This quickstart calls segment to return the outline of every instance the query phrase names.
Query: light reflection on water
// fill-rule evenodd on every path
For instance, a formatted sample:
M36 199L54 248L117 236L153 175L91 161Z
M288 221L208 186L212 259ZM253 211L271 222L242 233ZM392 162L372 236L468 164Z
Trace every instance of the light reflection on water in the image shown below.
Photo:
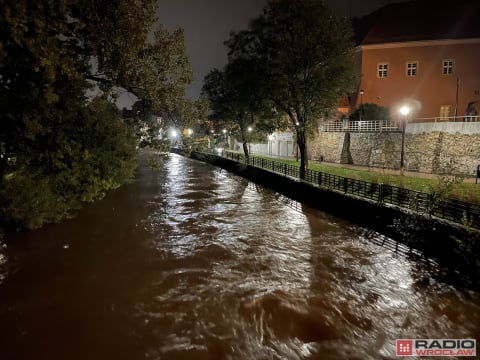
M33 358L34 352L24 346L41 346L45 351L34 358L105 359L394 359L394 341L398 338L479 338L479 293L458 289L435 278L435 266L412 258L390 246L392 240L298 203L212 166L172 155L160 172L141 169L137 183L121 189L100 203L88 208L72 221L17 238L21 244L35 244L41 239L46 246L25 245L0 252L0 269L6 278L0 292L0 349L5 349L2 359ZM16 275L2 270L1 258L6 259L21 257ZM70 239L68 251L60 250L65 238ZM39 330L47 327L52 337ZM71 318L78 320L72 328ZM63 331L69 327L70 336Z

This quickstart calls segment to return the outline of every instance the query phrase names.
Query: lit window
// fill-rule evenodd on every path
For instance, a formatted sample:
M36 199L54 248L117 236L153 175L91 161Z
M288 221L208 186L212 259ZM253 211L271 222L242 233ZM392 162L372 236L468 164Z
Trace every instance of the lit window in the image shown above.
M455 61L452 59L446 59L448 60L443 60L442 70L442 74L445 75L451 75L454 73L454 69Z
M451 106L449 105L444 105L440 107L440 120L444 121L448 121L450 116L450 112Z
M388 77L388 63L379 63L377 69L377 76L380 78L384 78Z
M406 73L407 77L413 77L417 75L418 66L418 62L416 61L412 61L414 62L408 62L406 65Z

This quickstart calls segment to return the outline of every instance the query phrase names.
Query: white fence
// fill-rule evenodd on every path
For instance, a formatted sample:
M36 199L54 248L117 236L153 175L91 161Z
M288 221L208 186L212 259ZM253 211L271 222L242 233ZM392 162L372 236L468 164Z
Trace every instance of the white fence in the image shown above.
M465 115L463 116L439 117L417 118L413 121L416 123L433 122L480 122L480 116L476 115Z
M401 128L397 125L393 124L388 120L379 120L357 121L351 121L346 120L342 121L336 121L325 123L320 125L320 131L327 132L400 132Z

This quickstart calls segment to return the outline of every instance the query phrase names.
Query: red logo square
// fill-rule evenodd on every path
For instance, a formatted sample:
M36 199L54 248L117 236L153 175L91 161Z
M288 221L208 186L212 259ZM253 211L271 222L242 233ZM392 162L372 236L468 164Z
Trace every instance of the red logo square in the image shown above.
M409 339L410 340L396 340L396 356L412 356L413 354L413 340Z

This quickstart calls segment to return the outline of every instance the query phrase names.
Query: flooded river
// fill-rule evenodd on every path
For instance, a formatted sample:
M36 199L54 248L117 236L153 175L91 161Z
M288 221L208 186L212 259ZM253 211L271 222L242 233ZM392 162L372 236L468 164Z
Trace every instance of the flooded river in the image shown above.
M480 294L443 281L437 265L392 250L393 240L317 210L303 206L276 193L213 166L172 154L157 171L142 165L134 182L108 195L106 199L86 207L73 219L28 233L9 234L0 239L0 360L193 359L395 359L395 339L429 338L480 338Z

